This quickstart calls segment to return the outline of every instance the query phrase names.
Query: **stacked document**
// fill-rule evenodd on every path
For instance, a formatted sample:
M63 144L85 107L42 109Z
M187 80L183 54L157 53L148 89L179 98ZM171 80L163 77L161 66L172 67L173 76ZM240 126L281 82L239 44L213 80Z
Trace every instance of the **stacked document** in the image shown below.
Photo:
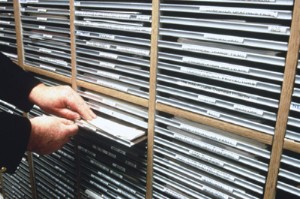
M268 146L257 141L190 121L182 118L163 115L156 115L156 120L154 144L154 187L156 194L164 194L171 195L177 193L188 198L195 196L196 193L213 198L261 198L262 196L268 170L268 164L270 157L270 152ZM172 193L168 188L173 189Z
M277 116L279 99L283 78L292 13L292 1L278 1L274 2L250 1L195 1L178 1L164 1L160 7L161 12L159 34L158 70L157 101L161 103L185 110L215 118L272 135L274 134L274 128ZM269 6L260 6L264 4ZM295 120L291 122L300 122Z
M2 53L4 53L13 60L17 60L17 56L16 58L17 53L16 36L15 25L14 16L13 1L9 1L5 0L7 1L0 1L0 48Z
M298 142L300 142L300 125L299 127L300 119L300 68L298 63L297 74L295 78L294 90L293 91L292 100L290 106L290 110L288 120L288 124L286 134L286 138Z
M113 2L107 1L99 3L98 1L75 1L75 7L76 44L77 62L78 64L77 69L78 77L82 80L91 82L91 80L103 86L118 90L128 84L131 86L122 90L124 91L148 99L149 87L150 51L151 17L151 3L137 3L134 1L126 2ZM108 81L101 82L103 78L115 83L114 85L105 83ZM138 88L137 91L133 91L132 86Z
M97 192L97 197L101 196L105 198L124 198L141 199L145 198L146 174L146 147L145 143L133 146L129 148L110 139L98 135L88 131L81 130L78 135L78 160L81 173L79 177L81 182L79 188L81 197L89 197Z
M45 0L37 1L29 1L25 0L21 2L21 13L24 48L25 63L31 66L66 76L71 76L71 69L70 62L71 64L70 41L70 28L69 17L70 13L68 5L69 1L43 1Z
M279 171L279 176L277 186L277 193L278 197L286 197L293 198L300 197L300 190L299 186L300 182L300 174L299 176L300 170L300 166L299 168L300 163L299 158L299 154L297 153L285 150L282 155L281 160L281 167Z
M97 118L91 121L78 121L78 124L99 134L103 136L125 145L130 146L137 144L145 139L145 133L148 127L148 123L147 122L148 118L147 109L139 106L103 95L98 93L83 89L78 90L78 92L97 115Z

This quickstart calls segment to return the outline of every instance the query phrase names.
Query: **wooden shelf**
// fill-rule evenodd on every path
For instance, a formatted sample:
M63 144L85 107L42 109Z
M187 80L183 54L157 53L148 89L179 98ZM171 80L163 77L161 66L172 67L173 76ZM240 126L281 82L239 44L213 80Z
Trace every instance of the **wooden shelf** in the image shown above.
M284 139L284 143L283 148L288 150L291 151L298 153L300 153L300 143L298 142L292 141L294 140Z
M22 66L24 69L24 70L28 71L41 75L47 76L47 77L67 83L71 85L71 78L69 77L64 76L56 73L41 69L31 66L25 64Z
M94 84L79 80L77 80L77 86L92 90L106 95L132 103L138 105L145 107L148 107L148 100L143 98L142 98L129 94L118 91L108 88L104 87Z
M242 136L259 141L260 142L266 144L271 145L272 143L273 136L257 131L243 127L233 124L219 120L202 115L201 115L184 110L180 109L170 106L159 103L157 103L156 107L158 111L162 111L168 113L178 116L197 122L223 130Z

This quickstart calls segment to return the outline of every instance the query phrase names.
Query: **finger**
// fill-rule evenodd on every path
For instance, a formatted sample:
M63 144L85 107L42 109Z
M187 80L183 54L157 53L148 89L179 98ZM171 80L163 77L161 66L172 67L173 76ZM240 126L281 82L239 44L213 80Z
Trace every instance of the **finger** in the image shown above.
M75 120L80 119L80 115L78 113L66 108L62 108L64 109L57 109L56 114L61 117L71 120Z
M91 120L97 116L94 113L86 103L78 94L74 93L72 99L70 98L67 99L66 103L68 107L74 111L75 111L81 115L85 120Z
M69 138L77 134L77 133L79 129L78 124L77 126L74 122L73 124L66 125L65 128L66 132L66 136Z

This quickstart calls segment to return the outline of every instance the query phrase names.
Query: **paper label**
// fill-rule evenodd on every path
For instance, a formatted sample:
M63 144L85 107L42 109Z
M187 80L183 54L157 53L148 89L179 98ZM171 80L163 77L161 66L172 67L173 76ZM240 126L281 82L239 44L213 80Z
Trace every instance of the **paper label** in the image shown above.
M224 165L224 162L216 159L212 157L199 152L193 150L189 150L189 154L192 156L207 162L212 164L217 165L221 167L225 166Z
M40 64L40 66L39 64L40 68L45 69L52 71L56 71L56 69L52 67L47 66Z
M120 75L117 75L112 73L101 71L98 70L97 73L98 74L102 76L107 77L113 79L119 80L120 79Z
M45 29L47 27L39 25L38 28L41 29Z
M151 28L145 27L132 26L126 25L120 25L109 23L99 23L91 22L79 21L75 21L75 24L78 25L94 27L104 28L109 29L120 30L127 31L140 32L149 33L151 32Z
M0 36L3 37L4 35L4 33L0 33Z
M100 34L100 33L96 36L99 38L105 40L115 40L115 36L114 35L104 34Z
M43 34L43 36L42 34L43 38L52 39L53 36L48 34Z
M40 12L47 12L47 9L42 8L38 8L37 11Z
M272 17L276 18L278 16L278 12L275 11L258 9L234 8L231 7L230 9L223 7L205 6L200 6L199 9L199 11L206 12L222 14L239 15L253 16L264 17Z
M202 95L198 95L198 100L204 102L211 104L215 104L216 103L216 99L214 98L209 97Z
M7 42L0 41L0 44L7 45L11 45L9 44L11 43Z
M263 115L264 112L261 110L254 108L238 104L234 104L234 109L237 110L248 113L256 115L264 116Z
M0 21L0 24L10 24L10 22L8 21Z
M215 118L220 118L220 116L221 116L219 112L214 111L210 110L207 110L207 114L210 116L211 116Z
M271 32L283 33L287 33L288 29L288 27L280 26L268 26L268 30Z
M100 66L110 68L115 68L115 64L107 62L104 62L100 61L99 64Z
M182 61L186 63L194 64L204 66L210 68L214 68L231 71L236 72L240 72L249 73L249 68L247 67L236 65L224 63L213 61L201 59L186 57L182 57ZM199 70L195 69L194 70L190 70L195 72ZM183 67L181 68L185 68L187 67Z
M80 36L90 36L90 33L88 32L76 31L76 34Z
M82 3L77 1L75 2L74 3L75 6L80 6L80 3Z
M290 109L296 111L300 111L300 104L294 103L292 102L290 106Z
M189 199L189 198L171 189L164 187L162 191L168 194L177 199Z
M201 129L188 125L184 124L180 124L180 129L185 130L185 131L190 132L197 135L222 143L227 144L225 145L235 146L237 145L237 141L234 140L224 136L220 135L217 134L212 132Z
M108 44L97 42L86 41L86 45L98 47L108 49L112 46L109 44Z
M220 190L224 190L230 193L233 193L234 189L231 187L219 182L219 181L214 180L205 176L201 176L201 180L206 183L212 185L217 188L222 189Z
M225 173L220 170L215 169L210 166L205 165L191 159L189 159L183 156L176 154L176 159L185 163L192 166L202 170L213 175L220 177L227 180L233 181L236 179L232 175Z
M193 138L178 134L174 134L174 138L176 139L200 148L225 157L236 160L239 160L239 155L236 154L229 151L223 149L210 144L204 143L206 142L199 141Z
M233 76L227 75L223 75L219 73L215 73L207 71L194 69L190 68L182 67L179 69L184 72L192 74L196 74L196 75L212 79L217 79L217 80L229 82L236 83L253 87L256 87L257 83L257 81L247 79Z
M151 20L151 16L147 15L135 15L135 18L142 21L150 21Z
M104 86L118 90L126 92L128 91L128 88L124 86L119 85L107 82L105 82L101 80L97 80L97 83L103 86Z
M43 17L37 17L37 20L40 21L47 21L47 18Z
M103 52L99 52L99 56L110 59L118 59L118 55L110 53Z
M0 30L4 30L4 28L0 27Z
M42 48L41 49L40 47L39 52L50 53L52 53L52 51L48 49Z
M135 55L149 56L150 52L147 50L140 49L128 47L120 46L116 46L116 49L119 51L123 52L137 54Z
M68 63L64 61L56 59L49 58L47 57L39 57L41 60L52 63L61 65L66 66L68 65Z
M229 91L219 88L211 87L203 85L196 83L190 82L178 81L175 83L181 86L185 86L187 87L199 89L209 92L222 95L229 96L236 98L243 99L249 101L253 101L253 102L257 101L257 98L255 96L251 96L240 93L235 92L233 91Z
M213 34L205 33L204 36L204 38L211 40L218 41L223 41L233 43L239 43L239 44L244 42L244 39L240 37L231 36L221 35Z
M6 10L6 7L0 7L0 10Z
M247 57L247 53L246 53L239 51L230 50L218 48L209 47L205 46L201 46L189 44L182 44L182 49L185 50L198 52L207 54L211 54L223 56L230 57L246 59Z
M7 2L7 0L0 0L0 2Z

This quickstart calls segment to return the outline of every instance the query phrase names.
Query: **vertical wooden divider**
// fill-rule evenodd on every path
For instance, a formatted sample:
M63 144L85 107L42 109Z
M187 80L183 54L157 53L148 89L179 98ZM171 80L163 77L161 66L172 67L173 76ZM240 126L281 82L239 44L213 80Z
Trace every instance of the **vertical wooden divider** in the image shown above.
M160 0L152 0L152 15L151 20L152 18L151 28L152 26L151 33L151 42L150 65L150 74L149 91L149 95L148 118L148 133L147 156L147 174L146 195L146 199L152 199L152 192L153 170L153 156L154 134L155 123L156 101L156 79L157 73L158 51L158 42L159 20L159 10Z
M70 40L71 60L71 83L72 89L74 89L77 93L77 71L76 64L77 66L76 55L76 45L75 26L75 5L74 0L70 0L69 6L70 12ZM76 164L75 166L76 170L76 179L77 177L76 184L77 192L76 194L78 199L80 198L80 167L78 146L78 140L76 139L74 139L75 144L75 148Z
M76 79L77 75L76 62L76 46L75 39L76 41L75 34L75 9L74 0L70 0L70 5L69 3L70 9L70 38L71 62L71 81L72 87L76 92L77 88L77 84Z
M276 195L276 188L281 157L283 149L284 140L287 124L289 114L290 106L295 78L297 66L300 40L300 0L295 0L294 5L292 22L291 27L291 31L289 40L288 49L285 66L284 77L280 99L275 129L275 132L272 145L271 157L267 179L265 188L265 192L264 199L274 199Z
M15 29L16 33L17 51L17 64L24 69L25 69L24 60L24 49L23 42L22 29L21 10L20 8L21 6L18 0L13 0L14 14ZM27 152L29 168L30 179L32 195L32 198L35 199L37 198L36 189L36 187L34 175L34 170L33 157L31 152ZM24 118L25 117L29 117L27 113L23 113Z
M13 0L14 13L15 27L16 35L17 49L18 65L22 67L24 70L24 52L22 32L22 25L20 8L20 4L18 0Z

